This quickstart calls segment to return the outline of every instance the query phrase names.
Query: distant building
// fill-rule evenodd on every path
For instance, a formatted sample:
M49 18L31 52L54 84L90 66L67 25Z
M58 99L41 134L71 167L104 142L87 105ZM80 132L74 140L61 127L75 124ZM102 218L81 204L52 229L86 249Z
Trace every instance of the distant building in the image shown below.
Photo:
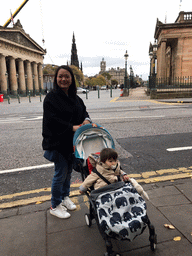
M72 46L71 53L71 65L73 65L79 68L79 62L78 58L76 45L75 40L75 36L73 32ZM82 69L82 66L81 67Z
M5 28L0 26L0 92L4 94L10 94L15 95L18 93L22 95L26 95L28 91L35 94L40 92L43 88L43 73L42 68L44 55L46 54L46 51L40 46L27 34L25 32L19 20L18 20L12 28Z
M157 19L154 38L157 40L157 52L156 56L157 60L156 66L157 78L165 78L170 80L179 77L188 77L192 76L192 12L180 12L177 19L176 19L175 23L163 23ZM154 62L154 57L153 55L151 69L151 73L153 72ZM150 45L150 49L152 50L152 45Z
M106 60L105 62L103 57L102 60L100 63L100 72L105 72L106 70Z
M117 69L113 68L112 68L108 70L106 70L106 61L104 61L104 57L100 63L100 70L99 74L106 73L110 74L111 76L111 80L117 80L118 82L118 84L124 84L125 70L125 68L121 69L118 66Z

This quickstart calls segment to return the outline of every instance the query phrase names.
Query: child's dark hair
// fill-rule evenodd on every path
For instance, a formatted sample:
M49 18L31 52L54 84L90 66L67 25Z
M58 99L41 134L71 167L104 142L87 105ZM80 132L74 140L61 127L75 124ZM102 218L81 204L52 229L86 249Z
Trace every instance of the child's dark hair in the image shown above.
M114 159L116 161L118 157L118 155L116 151L114 149L110 148L104 148L100 153L100 161L104 163L106 162L106 160L110 159Z

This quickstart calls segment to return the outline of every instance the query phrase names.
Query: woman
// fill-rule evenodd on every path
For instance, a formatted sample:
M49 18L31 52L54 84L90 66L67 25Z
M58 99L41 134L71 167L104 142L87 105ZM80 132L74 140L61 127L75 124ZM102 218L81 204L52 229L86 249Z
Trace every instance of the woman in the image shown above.
M55 74L54 83L54 89L46 95L43 105L43 133L42 131L43 139L42 145L45 152L44 157L50 161L54 162L55 169L55 173L53 178L51 190L52 194L51 201L52 206L50 210L51 214L60 218L69 218L70 214L66 210L75 210L76 206L69 198L71 174L72 170L73 137L75 131L81 126L92 122L91 121L81 98L76 93L76 86L73 73L70 67L62 65L58 68Z

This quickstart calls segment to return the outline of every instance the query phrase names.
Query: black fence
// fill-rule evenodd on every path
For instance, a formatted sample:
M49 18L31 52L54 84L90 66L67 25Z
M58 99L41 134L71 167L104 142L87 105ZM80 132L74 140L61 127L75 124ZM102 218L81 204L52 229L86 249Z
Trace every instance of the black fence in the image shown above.
M167 89L173 90L171 89L179 90L188 89L192 89L192 76L187 76L189 77L181 77L167 78L163 78L149 77L149 89L154 90L160 90L164 89L169 90Z

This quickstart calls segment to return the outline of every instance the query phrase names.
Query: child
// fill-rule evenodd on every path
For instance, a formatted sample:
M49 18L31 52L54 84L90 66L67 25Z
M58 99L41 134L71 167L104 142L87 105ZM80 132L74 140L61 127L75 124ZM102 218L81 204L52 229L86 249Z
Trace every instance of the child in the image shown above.
M91 154L89 157L90 162L102 176L104 176L110 183L114 183L118 181L118 175L122 181L130 181L140 195L142 195L147 199L149 199L147 194L143 189L136 181L136 180L129 178L129 177L126 173L121 170L120 163L118 160L118 155L116 151L110 148L105 148L100 152L100 156L95 154ZM96 189L97 189L107 185L105 181L98 176L97 174L92 171L87 177L79 188L80 189L80 193L82 194L87 191L87 189L93 185L95 190Z

